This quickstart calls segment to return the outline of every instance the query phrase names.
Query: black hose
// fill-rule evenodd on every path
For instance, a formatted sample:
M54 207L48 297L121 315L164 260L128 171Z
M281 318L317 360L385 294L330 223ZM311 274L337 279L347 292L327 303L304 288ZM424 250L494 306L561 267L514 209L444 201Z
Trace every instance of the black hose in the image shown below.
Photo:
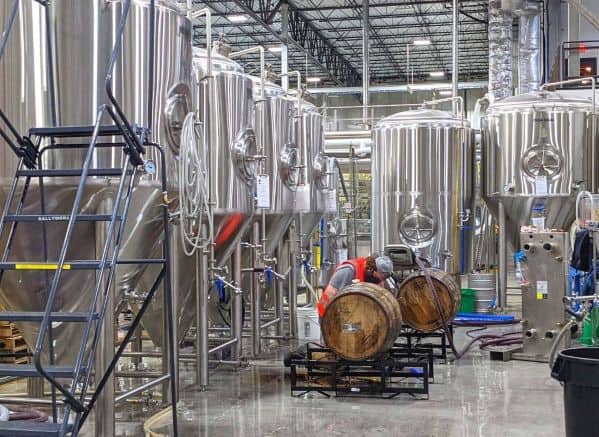
M467 343L465 347L460 351L458 351L455 345L453 335L449 328L449 323L448 318L443 310L437 289L435 286L430 273L430 269L426 267L423 261L417 257L416 262L423 272L428 285L432 291L434 303L437 311L446 337L450 347L456 359L462 358L476 342L481 341L486 339L495 341L484 343L482 345L489 345L507 343L514 344L522 342L520 338L510 337L513 333L499 335L495 334L483 334L477 337L473 337L471 341ZM474 325L477 326L486 326L484 325Z

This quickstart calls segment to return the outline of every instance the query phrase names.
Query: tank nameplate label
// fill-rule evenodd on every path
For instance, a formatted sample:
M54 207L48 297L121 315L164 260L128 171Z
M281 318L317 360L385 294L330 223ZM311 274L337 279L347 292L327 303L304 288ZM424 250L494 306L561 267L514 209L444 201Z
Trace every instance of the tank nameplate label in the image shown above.
M342 329L343 333L357 333L362 331L362 327L360 323L346 323L342 325Z
M267 209L270 208L270 188L269 175L262 174L257 177L257 191L256 195L257 205L258 208L263 208Z
M548 299L548 281L537 281L536 285L536 294L537 300L544 300Z
M539 195L543 195L547 194L548 190L547 185L547 177L545 176L535 176L535 193Z

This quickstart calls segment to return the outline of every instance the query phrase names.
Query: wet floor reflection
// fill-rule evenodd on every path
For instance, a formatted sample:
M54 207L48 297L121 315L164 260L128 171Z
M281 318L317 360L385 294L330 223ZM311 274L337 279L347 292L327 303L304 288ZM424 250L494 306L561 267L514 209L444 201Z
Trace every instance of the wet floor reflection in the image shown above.
M431 397L428 401L411 399L408 395L392 400L356 398L326 398L317 394L294 399L290 395L287 369L276 362L260 363L239 371L218 370L211 375L211 385L208 391L185 390L182 397L181 436L239 437L292 436L312 437L318 435L334 436L471 437L498 437L563 436L562 392L559 384L549 378L549 371L546 364L514 361L508 362L490 362L485 354L475 351L458 363L436 366L436 381L431 387ZM151 429L158 435L169 435L168 426L158 424ZM169 422L166 415L163 423Z

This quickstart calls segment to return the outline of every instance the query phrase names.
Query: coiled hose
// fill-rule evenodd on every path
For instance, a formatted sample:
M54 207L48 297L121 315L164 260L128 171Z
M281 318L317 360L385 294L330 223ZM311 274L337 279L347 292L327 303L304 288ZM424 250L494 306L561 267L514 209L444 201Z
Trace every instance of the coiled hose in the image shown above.
M203 130L200 124L196 123L195 114L191 111L185 118L182 126L179 156L179 205L181 229L180 235L184 252L187 256L191 256L198 250L205 248L213 240L213 222L209 207L209 198L207 182L207 147ZM201 226L204 215L208 216L208 225L209 237L206 242L202 242ZM198 145L198 138L202 139Z

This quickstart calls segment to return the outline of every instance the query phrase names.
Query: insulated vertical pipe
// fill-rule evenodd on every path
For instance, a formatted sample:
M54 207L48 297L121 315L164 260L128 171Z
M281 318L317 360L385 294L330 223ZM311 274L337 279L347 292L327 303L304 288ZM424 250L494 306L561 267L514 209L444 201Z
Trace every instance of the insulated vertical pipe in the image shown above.
M369 94L369 17L369 0L363 0L362 9L363 41L363 62L362 75L363 87L362 92L363 114L363 123L368 126L368 116Z
M540 56L541 34L541 20L540 13L535 13L533 9L530 14L525 14L519 18L519 43L518 66L518 84L519 94L524 94L538 90L541 84L540 70L541 66Z
M499 224L499 273L497 301L497 305L501 310L505 310L507 305L507 280L508 276L507 267L507 223L505 209L503 201L499 200L499 219L498 217Z
M459 17L458 0L453 0L452 21L452 95L454 98L458 96L459 62ZM457 112L456 106L457 102L454 102L454 113Z
M237 342L231 346L231 361L237 361L241 358L242 350L243 307L243 303L242 294L235 290L233 296L233 303L231 325L233 338L237 339ZM234 254L233 263L233 280L236 287L241 287L242 263L242 249L241 244L237 244Z
M501 0L489 0L489 27L488 31L489 47L489 93L491 102L512 96L513 79L512 70L512 48L513 42L512 19L512 13L503 9Z

